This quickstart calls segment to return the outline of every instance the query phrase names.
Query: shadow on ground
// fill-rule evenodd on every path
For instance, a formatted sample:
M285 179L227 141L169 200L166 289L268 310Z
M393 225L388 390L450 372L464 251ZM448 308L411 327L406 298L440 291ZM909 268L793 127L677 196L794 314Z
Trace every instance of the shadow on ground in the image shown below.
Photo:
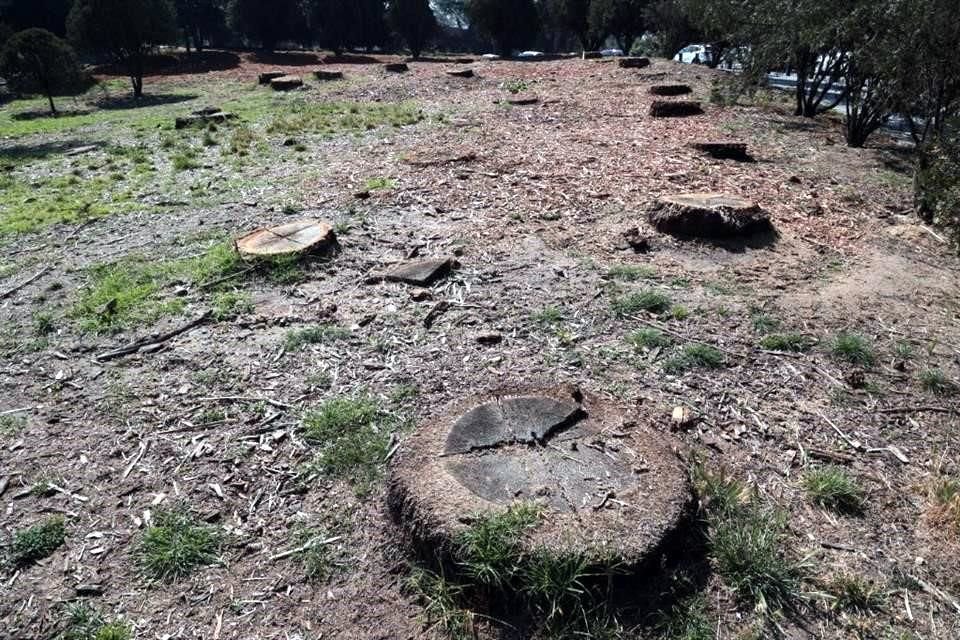
M95 141L71 139L53 142L43 142L35 144L21 144L0 148L0 163L7 161L39 160L51 155L62 154L81 147L103 145L102 141Z
M100 109L109 110L114 110L131 109L187 102L198 98L198 94L148 94L136 99L132 95L104 97L94 104Z

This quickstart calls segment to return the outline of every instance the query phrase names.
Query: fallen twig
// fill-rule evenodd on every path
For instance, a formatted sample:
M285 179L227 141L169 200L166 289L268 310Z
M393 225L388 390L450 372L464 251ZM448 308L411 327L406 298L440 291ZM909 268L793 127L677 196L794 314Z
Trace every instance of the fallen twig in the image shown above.
M275 555L270 558L271 561L279 560L308 550L316 546L330 544L339 541L343 536L335 536L330 538L324 539L315 538L311 540L303 546L288 550Z
M924 591L947 604L960 613L960 604L944 591L913 575L909 575L908 577L915 581Z
M52 269L52 266L46 266L37 273L23 282L0 294L0 299L4 299L11 296L35 281L44 275Z
M212 314L211 310L207 310L200 316L187 323L165 333L155 337L146 338L136 341L112 351L106 352L95 356L95 360L100 362L134 353L145 347L161 344L202 324L209 320Z

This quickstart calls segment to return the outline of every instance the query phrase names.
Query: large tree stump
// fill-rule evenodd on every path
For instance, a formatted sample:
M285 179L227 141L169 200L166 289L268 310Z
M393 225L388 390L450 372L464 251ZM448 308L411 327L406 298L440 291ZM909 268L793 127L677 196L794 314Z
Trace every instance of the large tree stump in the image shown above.
M388 501L394 515L419 548L450 555L456 539L477 515L502 513L517 503L535 503L541 507L540 517L521 540L525 550L543 549L560 554L577 554L591 562L615 561L626 570L637 570L660 557L691 517L693 499L687 474L671 451L671 445L654 425L657 419L646 407L626 410L572 387L519 387L500 389L461 400L405 438L389 470Z
M652 206L649 215L649 220L656 229L662 232L685 237L710 238L721 238L744 237L773 230L769 215L755 203L740 197L716 193L690 193L662 197Z
M317 70L312 73L316 79L322 81L332 81L344 79L344 75L342 71Z
M684 117L703 114L700 102L694 101L664 101L658 100L651 103L650 114L653 117Z
M661 84L657 85L654 85L649 88L649 93L654 95L663 96L675 96L688 94L692 92L692 88L688 85L684 84Z
M618 59L618 67L623 68L638 69L647 67L651 64L649 59L645 57L627 57Z
M276 91L287 91L299 88L303 86L303 81L301 77L294 75L286 75L269 81L271 88Z
M719 159L730 159L743 162L749 162L753 160L747 151L747 144L743 142L725 141L709 141L707 142L697 142L691 143L691 147L704 152L713 157Z
M328 252L337 248L337 241L331 225L324 221L313 219L304 219L272 227L258 229L235 240L235 249L245 259L267 258L302 254L314 252Z
M280 78L286 75L286 72L280 71L270 71L268 72L260 73L258 77L258 83L261 85L268 85L275 79Z
M387 72L394 73L403 73L409 71L409 66L405 63L388 63L383 65L383 69Z

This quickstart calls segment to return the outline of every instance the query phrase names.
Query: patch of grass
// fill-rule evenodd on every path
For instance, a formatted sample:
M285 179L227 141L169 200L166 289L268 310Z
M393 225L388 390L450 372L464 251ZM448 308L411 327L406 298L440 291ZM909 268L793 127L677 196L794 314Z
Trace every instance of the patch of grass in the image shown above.
M186 171L199 168L200 166L196 159L196 153L192 150L176 152L171 158L171 166L176 171Z
M689 310L685 307L681 305L673 305L670 309L668 314L670 318L674 320L681 321L687 319L691 314Z
M302 133L314 133L326 136L348 133L360 133L383 126L401 127L416 124L425 118L423 112L412 103L354 102L314 102L301 101L286 105L285 113L275 116L266 128L267 133L273 134L294 135Z
M514 94L525 92L530 88L530 84L528 81L521 79L512 79L501 83L501 88L509 93Z
M827 591L832 598L832 606L833 610L861 613L867 613L881 609L885 601L882 590L878 588L874 582L853 574L839 574L834 576L827 586Z
M688 597L673 605L668 613L663 614L661 620L657 623L658 638L662 640L713 640L715 636L713 626L707 615L706 602L702 595Z
M38 337L45 337L50 335L56 331L55 322L53 317L51 314L44 312L35 313L33 320L34 326L34 335Z
M105 624L96 630L92 640L130 640L132 637L132 626L128 623L120 621L115 621Z
M9 437L13 436L20 432L26 425L27 421L24 416L16 414L8 414L0 416L0 436Z
M456 551L464 575L479 585L495 588L503 588L510 583L521 569L520 562L522 537L526 531L536 526L542 516L542 508L534 503L521 502L513 504L502 512L482 514L476 518L469 528L457 536Z
M211 301L213 313L213 318L217 321L222 321L234 318L252 312L254 308L250 294L242 291L221 291L214 294Z
M307 345L316 344L327 343L345 339L350 337L351 333L348 329L334 325L328 324L323 324L305 328L290 330L285 334L284 343L286 350L291 351L297 351Z
M931 492L931 500L934 512L934 520L943 522L960 533L960 480L949 478L939 478L934 482Z
M306 414L303 419L303 434L307 441L318 446L319 451L310 465L312 471L349 482L359 494L365 493L380 476L388 448L391 426L382 416L379 405L371 396L356 395L335 397L326 401L317 409Z
M698 461L691 467L691 480L700 505L700 511L714 518L733 514L750 504L752 497L746 486L740 481L730 476L725 469L714 470L707 467Z
M920 373L919 380L922 388L926 391L933 394L942 396L955 394L958 389L956 384L940 369L931 368L925 370Z
M20 530L15 533L10 548L10 559L13 564L20 566L32 563L50 556L54 551L64 544L66 537L65 521L62 517L54 516L25 529Z
M405 588L419 600L424 610L425 626L439 628L452 640L474 640L473 623L473 614L459 605L464 598L465 587L448 579L443 575L415 566L405 583Z
M760 341L760 346L764 349L773 351L790 352L805 352L813 346L813 342L808 338L800 334L794 333L771 333L763 337Z
M646 290L614 298L611 302L611 308L618 317L624 317L644 311L652 313L662 313L670 309L671 301L666 294L653 290Z
M684 346L679 354L673 356L664 362L664 370L669 373L676 374L695 368L717 369L725 365L725 359L722 352L712 346L699 343L692 343Z
M371 177L364 184L364 190L368 191L385 190L393 189L396 183L393 179L384 177Z
M837 334L831 343L830 350L834 358L856 365L869 366L873 365L876 359L875 352L866 338L858 334L844 331Z
M303 568L306 578L311 581L326 581L332 576L337 566L335 548L328 541L332 538L327 532L314 527L298 526L293 531L291 538L291 543L295 548L302 549L294 555Z
M636 280L654 278L656 275L656 270L646 265L616 265L610 268L607 275L614 280L631 282Z
M672 339L661 331L654 328L644 328L631 333L626 336L626 341L638 351L645 350L649 350L668 347L672 344Z
M839 513L856 515L862 513L865 507L866 499L863 491L854 478L844 469L834 466L828 466L808 472L803 479L803 485L810 500L816 504Z
M583 554L558 553L541 549L525 560L521 584L523 594L540 616L544 617L548 624L557 619L573 617L579 612L588 590L584 580L588 574L588 559Z
M145 531L137 547L136 554L138 566L145 575L152 580L175 581L188 575L198 568L218 561L218 553L222 542L220 533L213 527L201 523L183 506L165 510L158 510L153 517L153 523Z
M756 333L763 335L777 331L781 325L780 320L768 314L759 311L752 314L751 319L751 323L754 330Z
M564 320L564 315L561 309L553 305L549 305L536 312L531 315L531 320L536 324L542 327L546 327L558 324Z

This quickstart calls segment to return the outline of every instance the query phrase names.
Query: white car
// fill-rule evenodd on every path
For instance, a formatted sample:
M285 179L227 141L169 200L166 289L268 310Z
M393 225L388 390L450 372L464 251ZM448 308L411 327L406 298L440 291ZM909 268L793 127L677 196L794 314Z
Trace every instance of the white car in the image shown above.
M691 44L680 50L673 58L674 61L680 62L686 64L708 64L712 59L712 51L710 46L705 44Z
M521 58L539 58L544 56L544 53L539 51L534 51L531 50L527 51L519 52L518 57Z
M483 56L480 57L485 60L499 60L500 56L496 54L489 53L481 55Z
M623 50L615 48L610 49L605 49L600 52L603 57L620 57L624 55Z

